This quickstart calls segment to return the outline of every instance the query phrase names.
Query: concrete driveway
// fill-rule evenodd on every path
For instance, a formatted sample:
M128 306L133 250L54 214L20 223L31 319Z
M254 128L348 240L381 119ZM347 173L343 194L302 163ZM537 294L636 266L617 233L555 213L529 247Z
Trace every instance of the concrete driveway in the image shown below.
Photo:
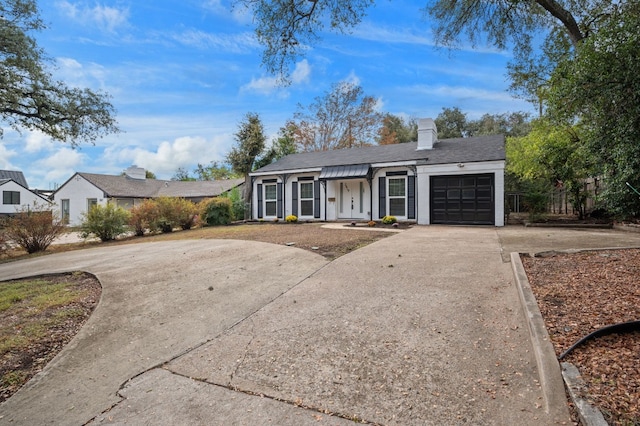
M532 347L509 265L502 258L507 251L541 251L559 234L564 248L640 246L640 235L609 231L590 232L516 228L452 227L416 227L372 244L328 263L321 257L295 248L251 242L205 240L139 244L54 255L0 266L0 279L66 270L85 270L96 274L104 286L102 302L77 338L34 380L0 407L0 424L189 424L284 425L351 424L355 421L377 424L569 424L565 401L545 407Z

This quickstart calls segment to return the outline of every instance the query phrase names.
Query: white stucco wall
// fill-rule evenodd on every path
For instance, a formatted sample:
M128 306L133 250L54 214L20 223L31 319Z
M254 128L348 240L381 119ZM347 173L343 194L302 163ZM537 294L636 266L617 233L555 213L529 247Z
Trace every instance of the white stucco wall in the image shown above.
M104 197L104 193L99 189L79 175L75 175L54 193L55 212L62 218L62 200L66 199L69 200L69 226L77 226L81 224L84 214L86 214L89 199L96 199L99 205L106 205L108 200Z
M20 192L20 204L3 204L3 198L0 198L0 214L15 214L16 212L34 205L34 204L41 205L49 204L48 200L36 194L13 181L8 181L0 186L0 197L3 191Z

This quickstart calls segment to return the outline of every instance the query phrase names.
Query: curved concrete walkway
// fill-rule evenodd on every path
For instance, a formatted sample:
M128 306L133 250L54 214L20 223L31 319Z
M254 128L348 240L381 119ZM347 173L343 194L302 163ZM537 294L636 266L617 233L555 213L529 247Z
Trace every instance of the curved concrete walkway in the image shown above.
M270 424L289 425L350 424L354 421L391 425L524 424L546 425L570 423L564 400L546 407L526 323L509 265L502 256L509 251L537 251L559 235L564 248L603 247L640 245L640 236L611 231L595 232L428 226L412 228L327 263L321 257L295 248L234 241L182 241L122 246L49 256L0 266L0 279L46 272L81 269L95 273L104 285L103 301L81 333L38 377L0 407L0 424L81 424L90 420L95 424Z

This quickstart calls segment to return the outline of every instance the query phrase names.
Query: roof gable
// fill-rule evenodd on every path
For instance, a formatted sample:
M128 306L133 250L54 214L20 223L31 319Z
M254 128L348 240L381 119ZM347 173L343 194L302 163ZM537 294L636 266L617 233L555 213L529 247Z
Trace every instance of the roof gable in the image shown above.
M477 137L448 139L441 140L431 149L417 150L417 142L356 148L301 153L289 155L273 163L256 170L254 174L269 172L318 168L336 166L414 161L424 164L440 164L505 160L505 139L503 135L478 136Z
M19 171L5 170L0 170L0 179L5 180L11 179L22 186L28 189L28 185L23 173L23 172Z

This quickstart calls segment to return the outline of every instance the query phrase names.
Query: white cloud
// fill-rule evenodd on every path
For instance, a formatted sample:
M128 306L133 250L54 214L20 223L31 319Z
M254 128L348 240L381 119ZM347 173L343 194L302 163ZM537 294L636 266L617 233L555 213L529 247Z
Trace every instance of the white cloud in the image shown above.
M39 131L32 131L27 135L26 140L25 151L29 153L36 153L42 151L46 149L51 149L53 145L50 137Z
M16 170L16 167L12 165L9 160L13 157L17 155L17 151L8 149L0 140L0 169L11 170Z
M251 82L241 87L241 91L257 92L265 95L269 95L275 91L282 90L279 95L280 98L285 98L289 96L289 93L283 89L279 82L277 77L269 76L265 76L260 78L252 78ZM291 84L296 85L308 83L311 72L311 67L306 59L305 59L297 63L290 77L291 79Z
M249 53L255 49L260 47L257 41L252 33L246 32L235 34L216 34L199 30L190 29L179 33L177 33L170 36L172 39L186 46L201 49L212 49L221 50L234 53Z
M75 21L87 25L94 25L104 31L111 32L115 32L117 28L128 26L129 8L120 8L105 6L98 4L92 7L79 3L74 3L67 1L61 1L56 4L64 14Z
M129 165L135 164L153 172L160 178L167 178L172 176L178 168L193 169L198 163L207 164L212 161L225 161L222 153L228 151L228 142L232 139L232 135L219 135L209 140L199 136L194 137L190 136L179 137L172 141L163 141L156 148L151 150L140 147L114 147L105 150L105 158L107 162L114 162L120 164L125 168Z
M43 182L55 182L60 183L65 181L74 174L86 160L86 156L77 150L66 147L61 147L53 154L34 162L32 170L34 175L44 175ZM44 173L38 173L37 170L44 171Z
M351 70L348 76L343 80L345 83L349 83L356 86L359 86L361 82L360 78L357 76L354 70Z

